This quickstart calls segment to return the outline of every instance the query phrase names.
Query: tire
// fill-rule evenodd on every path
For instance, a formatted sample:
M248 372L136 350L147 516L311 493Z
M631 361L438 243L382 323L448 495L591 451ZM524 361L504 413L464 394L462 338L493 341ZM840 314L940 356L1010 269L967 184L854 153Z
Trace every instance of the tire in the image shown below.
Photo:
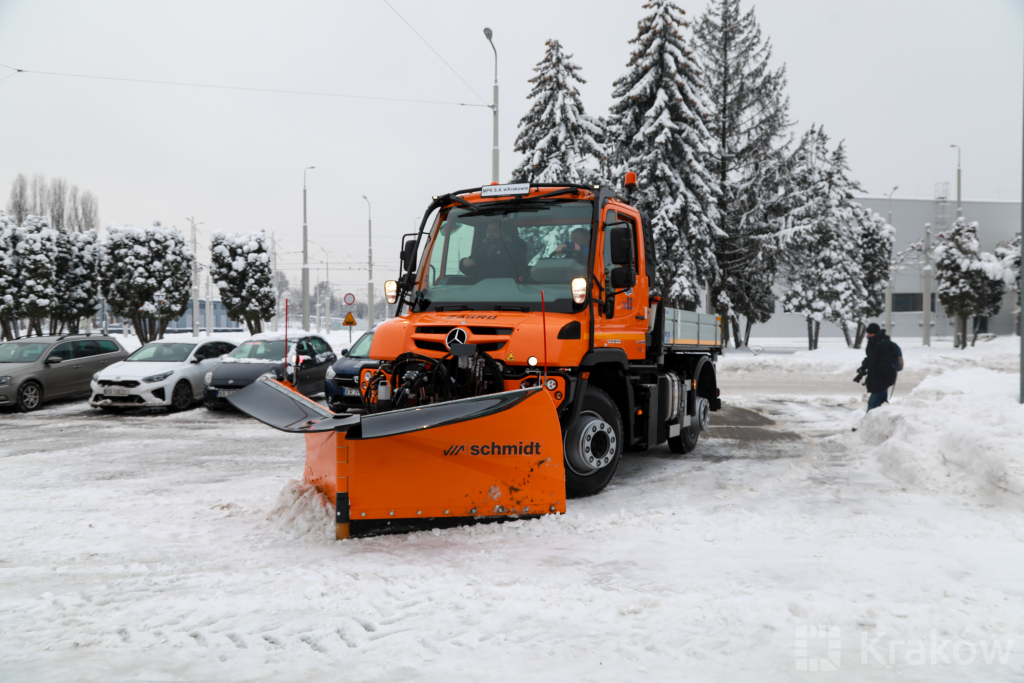
M598 388L589 387L584 395L580 417L566 430L563 440L565 453L566 493L568 498L578 498L596 494L605 488L613 478L623 452L624 441L621 417L616 405L606 392ZM603 453L607 457L595 457Z
M677 454L687 454L693 451L696 447L699 440L699 435L701 430L700 421L705 422L705 428L710 418L709 405L706 399L698 398L698 406L697 411L698 415L691 417L691 423L689 427L681 428L679 436L668 438L668 444L671 452Z
M25 382L19 389L17 395L17 406L23 412L30 412L39 408L43 402L43 392L41 386L35 382Z
M188 381L183 379L176 383L172 391L170 409L174 412L178 412L186 410L192 406L194 402L194 396L191 384Z

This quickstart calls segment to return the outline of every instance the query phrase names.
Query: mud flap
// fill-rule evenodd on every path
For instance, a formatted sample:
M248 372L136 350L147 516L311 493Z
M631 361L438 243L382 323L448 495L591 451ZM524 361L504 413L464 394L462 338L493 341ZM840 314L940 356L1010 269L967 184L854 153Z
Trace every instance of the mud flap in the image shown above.
M471 521L490 521L565 512L565 482L561 431L555 406L545 391L537 387L366 416L336 415L274 380L265 379L229 397L233 405L265 423L283 431L307 434L307 460L303 480L318 487L335 503L338 538L461 525Z

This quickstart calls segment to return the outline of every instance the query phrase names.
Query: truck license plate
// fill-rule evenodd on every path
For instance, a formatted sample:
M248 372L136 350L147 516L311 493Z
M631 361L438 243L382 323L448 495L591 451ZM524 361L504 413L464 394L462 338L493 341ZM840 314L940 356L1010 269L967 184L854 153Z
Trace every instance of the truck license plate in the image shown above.
M344 388L344 395L354 397L360 397L361 395L359 388Z
M104 396L128 396L128 392L127 388L106 388L102 391Z
M224 398L229 396L237 392L237 389L232 389L228 390L217 390L217 398Z

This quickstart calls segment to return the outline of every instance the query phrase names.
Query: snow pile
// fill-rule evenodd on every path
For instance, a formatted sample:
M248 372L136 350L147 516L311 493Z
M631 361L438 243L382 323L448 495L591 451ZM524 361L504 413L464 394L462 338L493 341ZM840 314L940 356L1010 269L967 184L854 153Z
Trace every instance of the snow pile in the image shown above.
M274 507L268 515L268 520L276 527L294 539L302 539L318 542L335 541L334 518L335 512L329 500L313 486L297 480L290 480L280 493Z
M884 474L901 483L919 489L976 496L1013 505L1024 504L1024 406L1019 404L1019 375L978 368L957 370L926 378L909 396L867 414L854 439L870 447L868 455L878 461ZM863 446L854 445L852 450L863 450Z

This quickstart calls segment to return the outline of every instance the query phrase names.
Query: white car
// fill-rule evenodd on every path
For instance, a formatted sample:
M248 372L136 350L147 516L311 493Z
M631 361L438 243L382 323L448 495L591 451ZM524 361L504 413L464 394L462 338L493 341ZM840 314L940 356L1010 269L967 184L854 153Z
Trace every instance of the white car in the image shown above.
M105 368L92 376L90 403L92 407L110 411L124 408L167 407L175 411L185 410L202 398L204 376L221 362L221 358L236 348L234 343L221 339L188 337L184 338L167 338L151 342L140 348L123 360Z

